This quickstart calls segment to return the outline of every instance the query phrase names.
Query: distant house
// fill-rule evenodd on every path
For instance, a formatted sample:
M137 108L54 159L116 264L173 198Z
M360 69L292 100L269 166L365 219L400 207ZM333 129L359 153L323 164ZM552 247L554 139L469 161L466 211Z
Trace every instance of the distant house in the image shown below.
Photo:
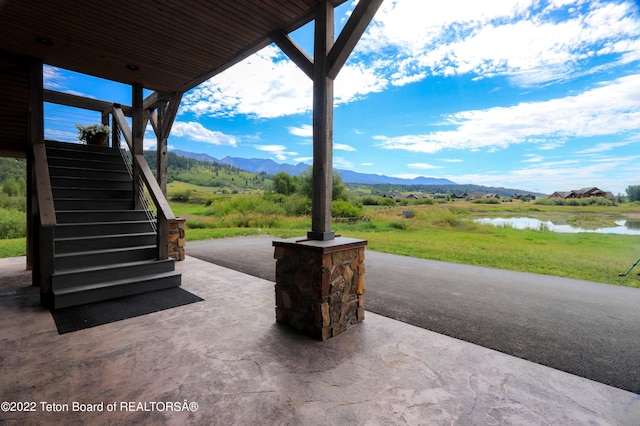
M410 194L405 198L410 199L418 199L418 197L417 196L413 194Z
M602 197L604 197L606 193L607 192L603 191L596 187L585 187L587 188L583 188L576 190L571 191L578 195L577 199L578 198L587 198L595 196Z
M471 201L484 198L485 194L483 193L467 193L466 195L466 199L467 201Z
M596 187L587 187L576 190L566 191L557 191L551 194L548 198L559 198L564 199L579 198L602 197L614 201L616 200L615 196L610 192L606 192Z
M458 194L454 193L449 197L452 199L465 199L467 194Z
M547 198L557 198L564 199L573 198L577 198L575 194L571 191L557 191L553 193Z
M514 194L512 195L512 199L516 199L524 201L531 201L536 200L536 196L532 194L528 193L526 194Z
M487 199L494 198L498 199L501 197L497 194L495 193L470 193L466 195L466 199L467 201L471 201L481 199Z

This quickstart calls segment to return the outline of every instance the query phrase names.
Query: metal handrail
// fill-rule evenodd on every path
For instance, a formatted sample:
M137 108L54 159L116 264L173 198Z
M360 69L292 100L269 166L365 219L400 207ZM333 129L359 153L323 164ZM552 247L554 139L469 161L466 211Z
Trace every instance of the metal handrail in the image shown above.
M131 170L132 176L136 175L134 171L138 172L141 191L147 191L156 209L158 259L166 259L168 256L168 246L169 224L177 220L171 209L148 164L142 154L138 154L132 155L132 148L133 142L132 133L121 109L116 104L112 108L112 114L114 123L121 133L128 149L124 149L131 155ZM147 204L151 207L151 202Z
M149 198L147 191L145 191L146 186L142 178L138 177L139 184L138 187L138 193L136 195L139 199L153 230L153 231L157 233L157 217L152 208L152 204ZM120 138L120 143L119 150L124 162L130 177L134 179L133 166L133 159L128 144Z

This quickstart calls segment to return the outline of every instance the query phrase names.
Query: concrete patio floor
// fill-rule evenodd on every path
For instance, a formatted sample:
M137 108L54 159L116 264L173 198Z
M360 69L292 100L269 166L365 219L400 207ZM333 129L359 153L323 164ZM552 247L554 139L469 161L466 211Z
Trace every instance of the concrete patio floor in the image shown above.
M32 412L0 411L0 424L300 424L304 425L385 424L539 425L544 424L640 425L640 396L367 312L365 321L335 338L321 343L275 323L273 283L267 281L189 257L176 265L183 274L183 287L206 301L59 336L51 314L39 306L39 290L30 286L30 272L24 270L25 258L0 259L0 402L35 402ZM79 404L95 404L96 412L73 411ZM58 408L64 411L46 412Z

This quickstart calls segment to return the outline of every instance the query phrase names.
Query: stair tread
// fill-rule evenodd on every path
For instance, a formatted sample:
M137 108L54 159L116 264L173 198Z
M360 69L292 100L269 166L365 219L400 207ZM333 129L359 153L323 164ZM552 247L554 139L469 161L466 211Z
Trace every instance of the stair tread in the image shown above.
M64 166L60 166L52 165L48 168L55 169L60 169L81 170L89 170L108 173L117 173L128 174L130 173L126 170L110 170L98 169L91 167L84 167Z
M177 271L166 272L136 276L130 278L110 281L106 281L97 283L54 290L54 294L59 295L70 294L102 288L112 287L122 285L134 284L134 283L175 276L181 276L181 273Z
M144 224L149 223L149 220L139 219L141 220L132 220L110 221L83 222L56 223L56 226L64 227L77 226L90 226L105 225L140 224Z
M63 190L82 190L103 191L133 191L133 189L121 189L94 187L69 186L52 186L51 189L54 190L58 189ZM94 179L97 180L102 180L100 179Z
M148 249L152 248L154 249L157 247L154 245L141 245L137 246L125 247L105 249L93 250L88 250L75 252L61 253L56 253L54 258L63 258L81 255L97 254L106 253L114 253L122 251L127 251L133 249Z
M121 238L135 236L154 236L157 234L154 232L143 232L141 233L133 233L115 234L111 234L95 236L66 237L60 238L54 238L54 242L70 241L77 240L84 240L100 238L100 239L107 238Z
M56 213L86 213L95 212L104 213L108 212L119 213L141 212L145 212L144 210L122 209L116 209L110 210L106 209L102 210L83 210L73 209L71 210L56 210Z
M146 260L130 262L124 262L120 263L110 264L88 267L77 268L71 269L66 269L59 271L54 272L53 276L60 276L69 275L86 272L91 272L105 270L138 266L146 265L159 264L174 262L173 258L164 260L152 259L154 260Z
M90 182L93 181L105 181L115 183L127 182L131 182L131 179L125 180L114 179L107 177L101 178L103 177L97 177L75 176L53 176L54 179L60 180L64 179L69 180L82 180ZM67 188L66 186L63 188Z
M55 198L54 201L75 201L79 200L86 201L106 201L104 202L111 201L131 201L131 198L119 198L101 199L95 200L97 199L87 198Z

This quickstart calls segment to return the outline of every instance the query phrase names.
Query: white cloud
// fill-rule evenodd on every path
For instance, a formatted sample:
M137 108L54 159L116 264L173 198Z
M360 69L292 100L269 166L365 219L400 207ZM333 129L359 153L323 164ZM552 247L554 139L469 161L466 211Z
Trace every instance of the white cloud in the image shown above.
M412 179L423 176L419 174L404 173L400 173L402 174L396 174L392 175L392 177L404 179Z
M545 157L539 155L533 154L526 154L523 156L528 157L526 160L522 160L521 162L528 163L537 163L541 162L545 160Z
M348 151L352 152L357 151L356 148L353 147L349 145L345 144L338 143L334 143L333 145L333 149L336 150Z
M624 142L620 142L600 143L590 148L585 149L577 152L579 154L586 154L603 152L612 150L619 147L624 147L634 142L625 141Z
M55 67L47 65L43 65L43 84L45 88L54 90L58 90L64 87L65 76L61 73L59 69Z
M295 156L299 154L296 152L287 151L287 147L283 145L256 145L256 149L269 153L276 157L277 159L282 161L286 160L290 156Z
M410 163L412 164L407 164L407 167L412 168L420 169L425 170L434 169L438 169L442 167L438 166L437 166L425 163Z
M198 116L230 117L239 114L259 118L271 118L305 113L311 111L312 101L312 81L275 46L268 46L240 63L207 81L185 95L181 105L181 113L190 112ZM336 105L352 102L371 92L381 91L386 85L386 80L377 76L374 71L362 64L352 63L344 66L335 82L334 96Z
M350 161L342 157L338 156L334 156L333 160L333 164L334 168L346 169L351 170L354 168L354 164Z
M43 67L43 86L44 88L87 98L96 99L94 95L89 94L68 88L69 82L64 72L64 71L56 67L44 64Z
M288 127L288 129L289 133L295 136L306 137L312 137L313 135L313 127L310 125L303 125L299 127Z
M444 149L483 149L492 150L505 148L512 144L528 143L557 143L571 137L587 137L618 134L640 130L640 74L617 79L577 95L547 101L522 103L509 107L494 107L489 109L464 111L446 116L445 123L456 127L452 130L437 131L432 133L395 136L375 136L379 146L388 149L400 149L413 152L434 153Z
M481 2L474 0L453 0L436 4L420 0L386 1L377 14L371 27L358 45L358 53L375 55L378 63L371 64L379 74L388 76L393 85L404 85L435 75L473 74L483 78L501 75L509 76L514 84L525 86L565 79L574 74L588 72L593 66L592 59L597 56L616 54L615 62L627 63L640 58L637 38L640 34L640 27L633 15L634 2L583 2L568 4L562 2L529 0Z
M311 163L313 159L313 157L298 157L293 159L296 163Z
M272 153L277 153L286 151L286 146L282 145L258 145L257 147L256 145L256 149L267 152Z
M362 63L348 63L342 68L335 81L335 104L337 105L349 103L362 98L369 93L381 92L388 84L387 79L373 69Z
M198 117L202 115L228 117L238 114L261 118L269 118L302 113L311 110L312 94L311 80L293 63L286 59L277 47L268 46L240 63L207 81L185 95L182 100L181 111L194 113Z
M598 67L591 60L604 55L615 55L613 62L627 63L640 59L640 28L631 13L632 3L582 2L570 5L555 1L524 0L481 2L474 0L453 0L436 4L420 0L385 1L351 57L335 80L335 106L346 104L384 90L391 84L399 86L422 80L430 76L445 76L471 74L482 78L500 75L508 76L513 84L524 86L536 85L591 72ZM180 113L191 112L196 116L231 117L239 114L262 119L309 113L312 105L312 81L275 46L271 45L197 87L183 97Z
M457 175L449 175L445 177L459 184L470 183L491 186L502 186L550 194L555 191L566 191L591 186L596 186L601 189L616 194L625 192L626 182L633 182L637 180L637 168L636 164L640 159L640 155L621 158L610 158L605 161L596 162L584 165L577 160L568 160L553 162L544 162L528 168L511 170L497 173ZM581 167L576 167L579 163Z
M365 163L360 163L361 166L369 167L374 165L374 163L370 162L363 162Z
M180 137L186 137L194 141L209 143L215 145L224 145L237 146L238 140L234 136L225 134L218 131L213 131L206 128L201 124L197 122L186 122L176 121L172 127L171 136Z

